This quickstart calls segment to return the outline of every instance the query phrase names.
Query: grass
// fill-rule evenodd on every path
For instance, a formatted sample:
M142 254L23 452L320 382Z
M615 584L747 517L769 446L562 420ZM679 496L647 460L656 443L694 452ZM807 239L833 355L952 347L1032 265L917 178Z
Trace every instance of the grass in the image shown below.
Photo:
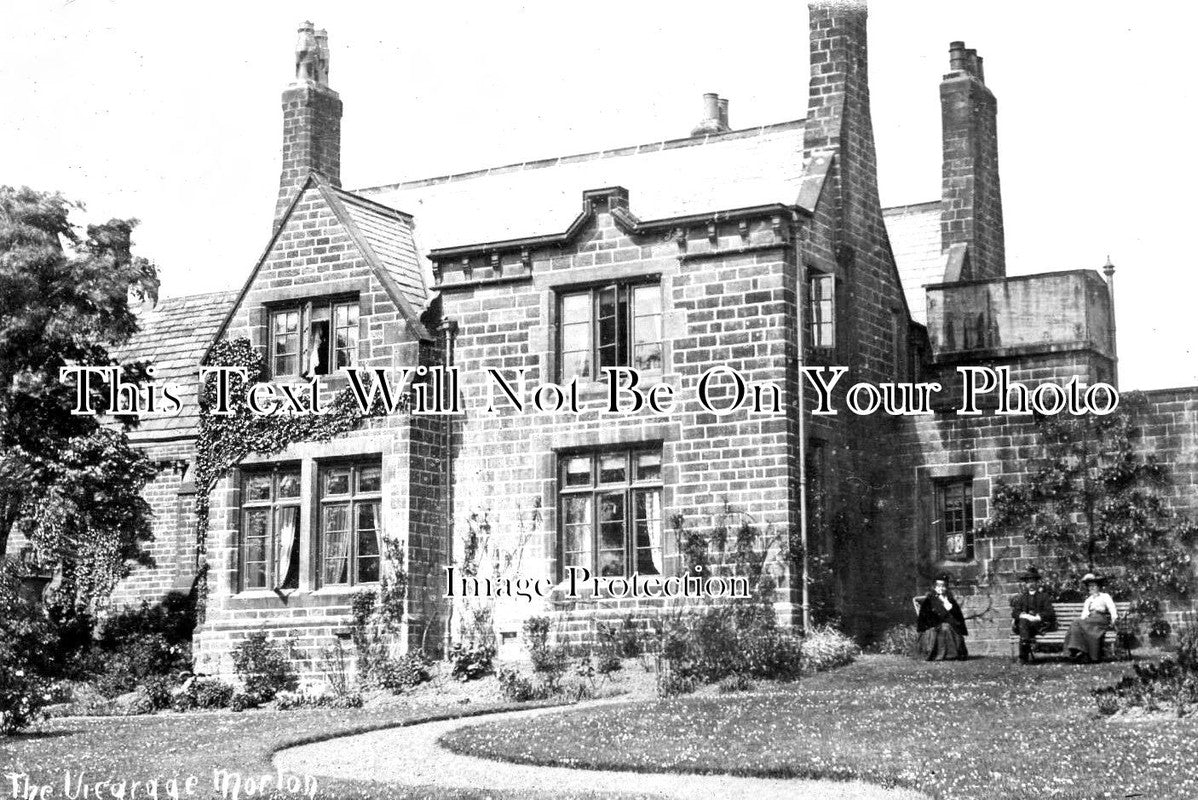
M0 799L15 796L7 772L27 772L33 781L54 786L49 797L63 798L64 771L70 770L74 782L82 771L88 783L104 780L128 780L126 800L143 800L151 796L141 787L133 794L131 781L178 779L182 797L185 779L192 774L198 777L200 790L193 798L220 797L212 791L212 774L215 767L238 772L246 776L272 774L271 753L286 746L436 718L455 717L511 707L490 706L446 708L439 713L424 709L351 710L253 711L236 714L228 712L159 715L136 717L65 718L42 723L23 735L0 739ZM435 788L404 789L365 781L333 781L318 779L317 797L344 800L365 800L369 798L434 798L448 800L477 800L488 798L516 800L517 796L490 791L458 791ZM559 795L522 793L518 796L546 800ZM293 798L298 795L278 793L267 796ZM169 797L163 784L158 796Z
M1198 795L1198 757L1193 749L1198 719L1099 717L1088 690L1117 679L1127 664L1084 666L1047 662L1025 668L998 657L959 663L929 663L888 656L870 656L851 666L802 681L748 694L680 698L580 709L544 717L532 728L509 722L474 726L447 734L441 741L455 751L525 763L643 771L714 772L768 777L859 778L879 784L906 786L943 798L1094 798L1109 797L1192 798Z

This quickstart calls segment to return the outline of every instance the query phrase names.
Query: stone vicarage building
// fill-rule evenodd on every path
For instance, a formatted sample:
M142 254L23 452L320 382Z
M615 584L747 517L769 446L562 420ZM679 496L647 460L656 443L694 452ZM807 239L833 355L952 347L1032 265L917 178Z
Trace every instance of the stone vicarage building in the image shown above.
M140 570L119 589L117 601L154 597L194 576L195 375L198 364L217 339L246 337L261 349L276 380L315 370L339 388L338 368L453 364L462 370L463 417L388 415L328 444L299 444L276 456L249 459L214 491L207 549L209 600L195 647L201 671L228 671L230 649L249 631L264 627L315 653L345 629L351 595L379 580L381 537L401 542L411 579L408 643L439 647L449 626L440 569L461 558L464 540L485 516L497 543L518 555L522 575L557 579L564 564L583 564L604 575L681 570L676 514L686 528L711 529L729 507L775 534L798 526L800 465L809 473L812 549L830 559L830 598L849 629L866 635L909 616L910 598L935 571L952 570L966 588L991 571L1007 580L1033 553L1019 541L975 538L996 478L1018 478L1030 453L1031 424L1015 418L958 415L809 417L800 442L797 363L848 366L836 400L852 382L937 380L949 387L958 364L1007 365L1018 380L1115 381L1117 361L1110 273L1082 270L1006 276L994 97L977 53L954 41L940 89L943 117L943 196L924 204L885 209L879 204L869 97L865 4L817 1L810 3L811 74L807 104L790 120L743 130L730 125L727 101L706 94L703 118L690 136L348 191L340 181L342 101L330 85L327 40L307 24L302 28L296 80L283 91L283 161L273 236L237 291L163 300L126 356L154 360L160 378L192 387L183 416L144 421L135 438L164 468L150 491L156 514L155 569ZM1169 497L1179 510L1194 509L1196 393L1178 390L1153 393L1141 433L1177 476ZM531 384L581 378L584 413L482 413L488 368L525 371ZM629 365L677 390L672 414L607 415L595 409L597 367ZM696 404L696 383L715 364L784 390L781 413L716 416ZM564 630L584 631L594 617L654 614L655 601L596 599L549 605ZM503 642L542 604L500 603L494 623ZM801 593L795 575L786 575L776 598L779 616L796 620ZM1005 624L1002 613L975 624L976 638L997 644Z

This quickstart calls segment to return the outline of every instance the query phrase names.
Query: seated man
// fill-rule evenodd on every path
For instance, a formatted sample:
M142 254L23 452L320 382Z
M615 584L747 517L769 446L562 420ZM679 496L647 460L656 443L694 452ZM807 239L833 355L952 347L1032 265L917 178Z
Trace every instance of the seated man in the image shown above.
M1046 593L1039 588L1040 577L1037 567L1031 566L1017 577L1023 585L1023 590L1012 599L1012 632L1019 636L1019 660L1024 663L1030 663L1035 637L1041 633L1056 629L1056 619L1051 600Z

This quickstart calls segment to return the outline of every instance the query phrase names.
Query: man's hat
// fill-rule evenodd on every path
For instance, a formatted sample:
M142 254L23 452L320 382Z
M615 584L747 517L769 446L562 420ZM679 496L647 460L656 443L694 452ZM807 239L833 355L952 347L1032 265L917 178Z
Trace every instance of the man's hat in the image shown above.
M946 572L942 572L934 576L934 581L941 581L947 584L952 582L951 576Z
M1101 584L1105 582L1105 577L1088 571L1081 579L1081 583L1084 585L1092 582Z
M1019 574L1017 579L1020 581L1039 581L1041 578L1038 568L1033 565L1029 565L1023 572Z

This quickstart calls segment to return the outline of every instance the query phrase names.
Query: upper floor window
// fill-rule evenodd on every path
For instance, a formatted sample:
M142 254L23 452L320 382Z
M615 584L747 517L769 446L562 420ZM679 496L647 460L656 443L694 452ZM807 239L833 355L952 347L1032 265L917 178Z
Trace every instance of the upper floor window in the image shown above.
M559 299L559 314L560 326L559 349L560 378L564 382L576 377L586 380L600 378L602 368L626 366L642 371L659 371L663 364L662 331L662 297L660 284L616 284L560 294Z
M634 572L644 575L663 574L662 458L660 449L592 453L566 456L559 460L560 534L561 567L584 567L594 576L627 576Z
M299 550L300 470L296 467L266 472L245 472L242 479L241 586L242 590L281 588L294 588L298 586Z
M974 529L972 479L964 478L938 482L935 486L936 518L934 527L942 560L957 561L972 561L974 557Z
M835 348L835 276L829 273L811 272L808 281L807 326L810 344L813 348L830 349Z
M310 379L318 375L325 375L353 364L356 359L358 336L358 300L325 301L309 301L301 306L273 309L270 315L270 362L273 376L286 376L295 375Z
M353 585L379 581L382 530L380 514L381 506L381 464L377 459L367 463L321 467L320 473L319 550L321 585Z

